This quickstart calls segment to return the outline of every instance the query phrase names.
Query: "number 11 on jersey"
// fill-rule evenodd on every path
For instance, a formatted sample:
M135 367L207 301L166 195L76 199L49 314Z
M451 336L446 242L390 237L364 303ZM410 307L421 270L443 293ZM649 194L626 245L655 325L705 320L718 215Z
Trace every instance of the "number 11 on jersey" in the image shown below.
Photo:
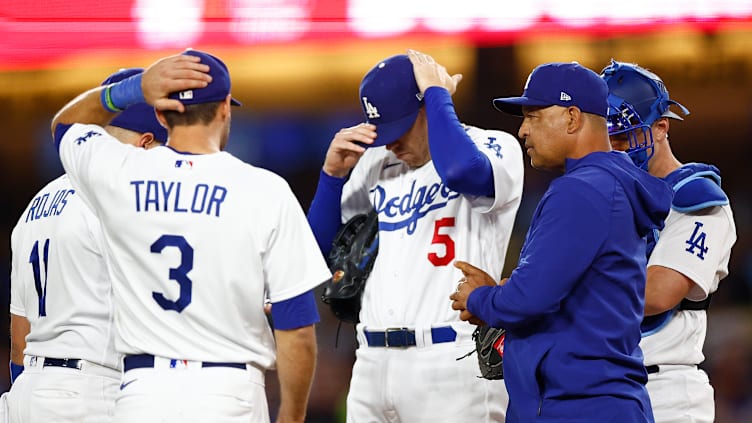
M43 244L41 261L40 263L39 244L39 240L35 241L29 258L29 262L32 266L35 285L35 289L37 293L39 302L38 307L38 314L40 318L46 316L46 293L47 283L48 265L49 239L45 239ZM42 280L42 273L41 265L44 265L44 280Z

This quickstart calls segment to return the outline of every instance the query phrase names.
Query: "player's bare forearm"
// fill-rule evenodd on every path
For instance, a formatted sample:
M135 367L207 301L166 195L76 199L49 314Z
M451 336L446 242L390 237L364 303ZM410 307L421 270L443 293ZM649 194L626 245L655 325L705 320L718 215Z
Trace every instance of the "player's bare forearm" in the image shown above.
M275 334L277 346L277 371L280 384L280 407L276 423L304 423L310 391L315 368L317 352L316 336L314 326L311 325L291 330L275 330Z
M90 124L95 124L101 126L105 126L117 115L106 110L101 103L101 93L104 87L96 87L78 96L63 107L55 116L52 121L51 128L54 140L55 129L58 124L71 124L75 123Z
M11 326L10 330L11 338L11 347L10 358L13 363L23 366L24 352L26 345L25 337L30 333L30 323L25 317L17 315L11 313Z
M650 316L664 312L673 308L683 300L687 296L694 285L693 281L683 274L675 270L661 266L654 265L647 268L647 279L645 297L645 315Z

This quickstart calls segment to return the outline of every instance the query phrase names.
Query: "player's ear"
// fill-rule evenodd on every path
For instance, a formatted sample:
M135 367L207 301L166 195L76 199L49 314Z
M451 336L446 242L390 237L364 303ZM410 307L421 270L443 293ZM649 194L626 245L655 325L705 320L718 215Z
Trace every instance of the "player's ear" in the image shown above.
M225 99L220 106L219 111L223 120L227 118L230 115L232 106L231 103L231 96L229 93L228 95Z
M585 118L582 112L578 107L571 106L566 109L567 117L566 115L567 123L567 133L571 134L577 131L584 123L583 119Z
M665 136L669 131L670 124L669 119L665 117L661 117L653 123L651 130L653 134L654 139L661 139L665 138Z
M147 132L142 134L137 143L136 147L147 149L153 147L156 141L154 136L151 132Z
M163 110L155 109L155 113L158 121L160 125L169 130L170 129L165 118Z

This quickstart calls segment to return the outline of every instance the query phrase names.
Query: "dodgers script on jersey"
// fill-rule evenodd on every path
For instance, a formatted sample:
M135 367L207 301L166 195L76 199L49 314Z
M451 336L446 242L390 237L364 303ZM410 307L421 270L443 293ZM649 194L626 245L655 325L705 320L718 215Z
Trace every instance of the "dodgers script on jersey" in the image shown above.
M36 194L21 216L11 235L12 257L10 313L27 318L31 325L25 351L26 355L48 357L75 357L115 369L120 368L120 356L115 352L112 322L111 288L102 256L103 240L99 222L72 187L68 177L64 175L51 182Z
M523 174L522 152L518 142L512 135L503 132L466 127L467 132L478 147L490 160L494 173L495 198L465 196L453 191L444 185L431 162L413 170L384 148L367 149L342 191L342 221L373 207L379 214L379 252L364 292L360 326L382 329L393 327L416 327L416 333L431 327L450 324L467 339L475 327L459 321L459 314L451 308L449 297L462 273L451 264L456 260L469 261L498 278L501 274L515 216L520 204Z
M271 172L251 166L224 152L200 155L182 154L168 147L160 147L147 151L122 144L95 125L73 124L65 133L60 144L60 156L71 179L103 223L107 255L116 301L117 349L126 355L143 353L186 360L252 363L267 369L274 361L274 340L263 309L266 297L273 303L292 298L310 290L331 276L319 251L301 208L285 180Z
M688 299L699 302L717 290L719 283L728 273L728 265L731 247L736 242L736 231L730 205L714 207L691 213L682 213L672 209L666 220L665 229L659 233L658 241L649 259L648 266L661 266L675 270L685 275L695 283L695 288L688 294ZM707 316L705 310L682 310L674 313L665 325L643 335L640 345L644 353L646 365L671 363L693 365L700 363L705 359L702 350L705 339Z

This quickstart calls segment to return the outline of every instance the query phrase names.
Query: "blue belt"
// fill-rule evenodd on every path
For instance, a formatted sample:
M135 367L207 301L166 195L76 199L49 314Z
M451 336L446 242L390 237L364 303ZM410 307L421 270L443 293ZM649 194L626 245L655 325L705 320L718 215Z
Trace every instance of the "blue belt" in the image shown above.
M374 331L364 330L364 334L368 345L372 347L407 347L416 345L416 340L415 331L407 328L389 328L384 331ZM438 343L455 342L457 334L451 326L439 327L431 328L431 333L432 343Z
M54 358L44 357L43 367L60 367L80 370L82 366L82 360L78 359L66 359Z
M154 368L154 356L147 354L140 354L138 355L129 355L124 358L124 371L141 368ZM220 362L202 362L200 366L204 368L215 367L226 367L242 369L246 369L246 363ZM180 361L179 359L174 361Z

